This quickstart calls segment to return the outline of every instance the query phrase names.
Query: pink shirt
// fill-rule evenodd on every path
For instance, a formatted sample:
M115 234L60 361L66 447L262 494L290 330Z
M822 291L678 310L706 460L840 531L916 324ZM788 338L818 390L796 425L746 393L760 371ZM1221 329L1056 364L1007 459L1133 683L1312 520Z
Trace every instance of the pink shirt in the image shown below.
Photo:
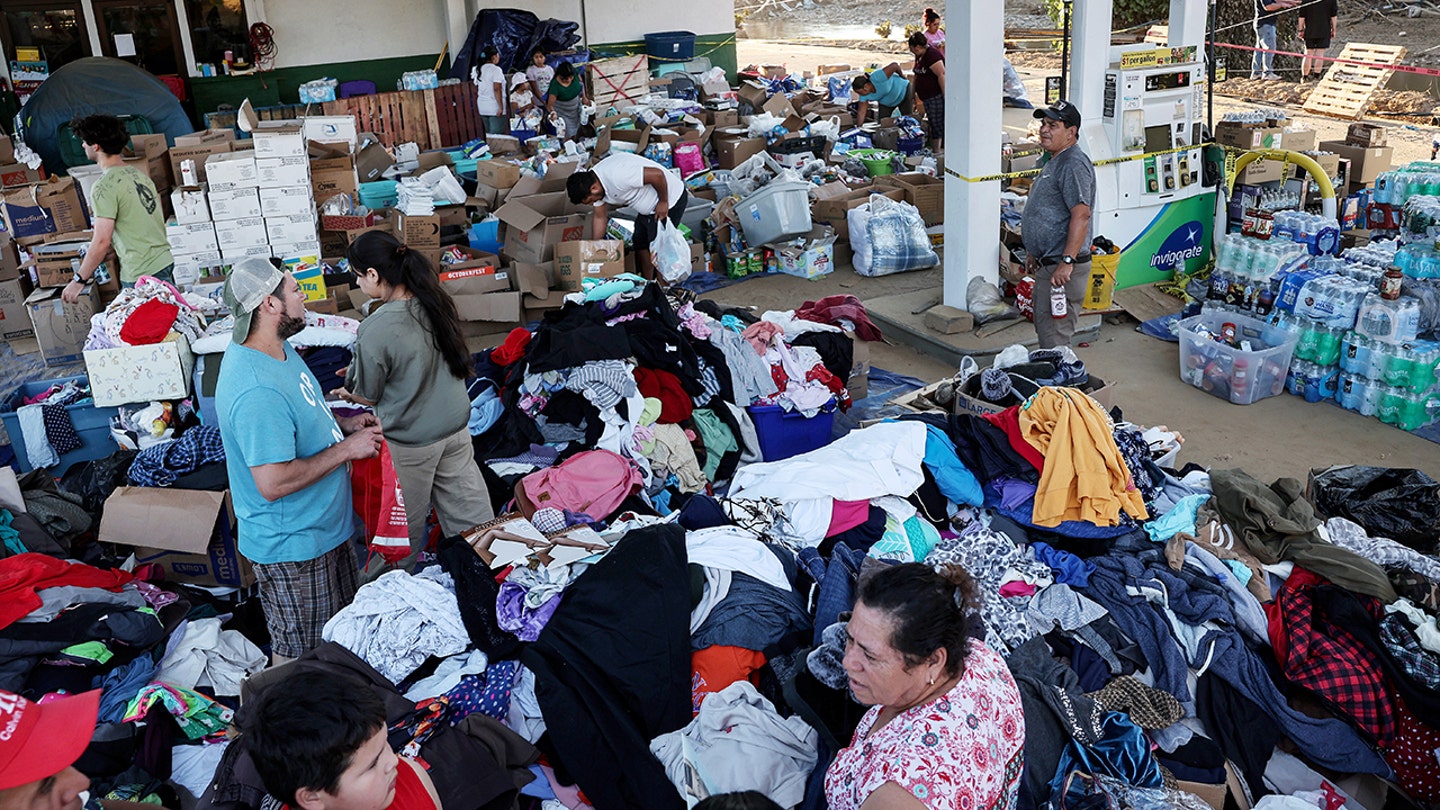
M886 782L895 782L932 810L960 808L1010 810L1016 806L1023 768L1024 720L1019 690L1000 656L978 640L972 640L963 675L950 691L929 703L911 708L871 733L882 707L872 707L859 723L850 746L842 750L828 769L825 782L827 800L832 810L858 810L869 796Z

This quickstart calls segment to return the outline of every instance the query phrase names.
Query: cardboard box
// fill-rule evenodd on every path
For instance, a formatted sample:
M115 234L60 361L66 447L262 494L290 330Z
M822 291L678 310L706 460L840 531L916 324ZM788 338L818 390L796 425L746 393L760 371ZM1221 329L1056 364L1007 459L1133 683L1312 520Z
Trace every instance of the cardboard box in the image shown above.
M829 224L835 231L837 237L843 238L848 237L848 211L869 202L870 194L878 194L900 202L904 199L904 190L898 187L883 187L874 186L854 190L835 198L815 202L812 206L812 219L819 223Z
M166 236L173 253L201 253L218 251L220 247L214 224L210 223L181 224L172 220L166 223Z
M748 104L758 112L770 97L767 85L753 81L746 81L739 84L737 91L740 101Z
M6 230L17 239L39 237L52 233L62 233L85 230L88 226L88 220L78 187L73 179L68 177L55 177L44 183L6 190L0 196L3 203Z
M262 217L276 217L302 215L314 218L316 208L311 188L306 186L289 186L285 187L263 187L258 191Z
M236 134L233 128L221 128L201 130L187 135L177 136L174 140L175 147L209 146L232 143L236 141Z
M0 162L0 187L7 188L22 186L44 182L46 175L43 169L32 169L24 164Z
M189 397L194 361L187 337L172 332L171 339L155 344L83 351L84 359L96 406L107 407L169 399L181 399Z
M0 281L18 278L20 262L18 247L8 233L0 231Z
M253 154L248 152L226 152L210 155L205 162L205 177L201 179L213 186L225 185L255 187L259 185L257 161Z
M517 323L521 316L521 293L515 289L511 274L498 266L499 258L490 254L479 254L470 267L461 269L448 269L440 273L440 284L453 298L460 320L468 322Z
M251 134L256 159L290 157L307 157L305 141L300 121L280 121L260 122Z
M375 135L369 133L361 134L360 140L362 145L355 155L355 165L359 182L369 182L379 179L382 173L394 165L394 159Z
M464 255L467 258L463 261L440 264L438 269L440 278L443 282L448 276L452 279L475 275L474 271L488 269L492 272L501 266L500 258L494 254L473 248L456 246L452 249Z
M211 219L206 190L202 187L194 188L178 188L171 191L172 208L177 224L186 225L202 223L209 223Z
M582 281L586 278L611 278L625 272L624 255L624 243L617 240L578 240L562 242L554 247L554 257L556 285L560 290L575 291L582 289Z
M312 239L303 241L291 242L278 242L272 241L269 247L271 256L287 261L294 260L304 260L311 263L317 263L324 254L318 241Z
M236 541L237 524L228 492L132 487L118 487L105 502L97 539L101 541L134 547L138 564L156 563L164 569L168 580L204 586L250 587L256 581L250 563L239 553Z
M347 115L306 116L302 118L304 136L307 141L344 142L352 146L357 144L359 136L355 116Z
M308 190L311 184L309 172L309 158L302 156L260 158L256 160L259 187L270 188L290 186L301 187Z
M358 178L352 157L348 156L341 157L318 159L311 157L310 162L311 192L315 203L322 203L337 194L356 194L358 190Z
M1312 129L1287 129L1283 136L1284 148L1291 151L1303 152L1314 151L1318 142L1318 134Z
M18 277L0 282L0 340L8 341L32 337L34 331L25 306L26 298L33 292L28 277Z
M716 167L723 169L733 169L755 154L765 151L766 143L764 138L735 138L715 136L712 140L715 146L716 154Z
M942 224L944 216L944 180L922 173L916 172L890 175L881 177L882 184L900 188L904 193L904 199L918 209L927 226Z
M211 251L192 253L176 253L172 251L174 262L174 273L177 285L194 284L199 278L211 275L212 271L218 276L224 263L219 249Z
M1366 147L1378 147L1388 145L1388 129L1382 125L1357 122L1349 125L1345 139L1347 143L1357 146Z
M1257 126L1236 122L1222 121L1216 124L1215 137L1218 144L1245 149L1282 149L1283 135L1283 128Z
M7 135L0 134L0 164L9 164L14 162L14 151L12 138Z
M61 298L61 289L53 288L36 290L26 298L25 304L42 358L47 365L57 365L76 362L81 359L83 346L90 328L90 319L98 310L98 290L94 284L89 284L75 304L65 303Z
M1354 146L1343 141L1322 141L1319 145L1319 150L1335 153L1341 158L1350 160L1350 170L1349 183L1367 185L1373 182L1381 173L1389 170L1392 166L1393 148L1389 146L1373 147Z
M31 260L21 266L22 273L31 277L37 287L63 287L69 284L73 278L75 269L84 258L91 236L87 231L53 236L54 240L30 247ZM103 262L96 272L101 279L108 279L108 269Z
M439 215L415 216L408 216L398 212L395 227L395 234L401 241L412 248L424 250L439 250L441 244L440 229L440 219Z
M269 241L265 219L252 217L214 223L215 236L222 252L237 248L267 245Z
M1237 184L1254 185L1283 180L1285 176L1284 164L1280 161L1268 160L1256 160L1247 165L1237 176Z
M267 244L243 246L225 246L220 249L223 264L230 265L248 258L255 258L268 259L272 257L272 248Z
M313 213L285 216L266 216L264 219L267 241L271 243L294 243L298 242L317 243L318 223Z
M579 240L585 238L592 213L592 206L571 203L564 191L558 191L516 198L513 192L509 200L495 213L505 226L502 236L505 254L516 260L531 263L543 263L554 259L556 246L562 242Z
M240 186L228 185L222 186L210 185L208 189L208 200L212 219L217 222L238 219L258 217L262 216L259 188L251 186Z
M1004 410L1003 406L995 405L962 393L957 387L953 409L954 413L969 412L979 415L998 412ZM1115 386L1111 384L1105 384L1095 390L1087 392L1089 396L1101 405L1102 409L1108 412L1111 406ZM1098 383L1103 381L1093 375L1091 380Z
M139 156L125 157L122 161L127 165L132 166L148 176L158 191L162 192L176 185L171 165L167 151L163 148L157 153ZM162 143L164 136L159 134Z
M513 187L521 178L519 165L508 160L499 158L489 159L476 163L477 182L495 189L508 189Z

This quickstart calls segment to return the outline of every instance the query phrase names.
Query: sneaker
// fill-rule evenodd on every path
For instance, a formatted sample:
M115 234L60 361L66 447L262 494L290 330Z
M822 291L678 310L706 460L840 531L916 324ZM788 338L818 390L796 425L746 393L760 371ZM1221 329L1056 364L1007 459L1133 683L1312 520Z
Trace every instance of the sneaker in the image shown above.
M1281 80L1281 76L1277 74L1271 73L1265 75L1264 78L1267 81L1277 81Z

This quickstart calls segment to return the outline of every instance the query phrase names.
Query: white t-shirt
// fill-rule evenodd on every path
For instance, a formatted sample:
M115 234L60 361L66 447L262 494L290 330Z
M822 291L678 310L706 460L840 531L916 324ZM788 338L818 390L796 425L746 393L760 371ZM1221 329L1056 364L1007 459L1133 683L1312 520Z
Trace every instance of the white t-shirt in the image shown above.
M503 72L497 64L487 63L480 67L477 82L477 99L478 113L483 116L501 115L503 111L495 93L497 86L503 95L505 81Z
M526 69L526 74L530 81L534 83L537 92L543 97L548 93L548 88L555 74L555 69L547 65L543 66L534 66L533 64Z
M618 152L600 161L593 169L605 191L605 197L594 205L631 206L641 214L653 215L659 200L656 190L644 182L644 170L650 167L664 172L667 180L668 204L673 206L678 201L684 190L684 185L678 174L665 168L656 162L635 154Z

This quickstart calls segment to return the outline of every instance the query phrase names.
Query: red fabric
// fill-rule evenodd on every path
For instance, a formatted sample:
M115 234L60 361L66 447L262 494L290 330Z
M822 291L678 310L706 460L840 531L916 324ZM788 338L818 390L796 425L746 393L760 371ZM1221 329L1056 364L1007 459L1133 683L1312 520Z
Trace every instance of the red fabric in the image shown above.
M767 663L763 653L733 646L715 645L692 653L692 711L698 713L702 702L707 695L718 692L739 681L749 680L758 687L758 671Z
M1006 435L1012 448L1027 461L1033 465L1037 471L1043 472L1044 456L1024 439L1018 423L1019 406L1013 406L999 412L979 415L984 419L1002 430Z
M822 298L816 301L805 301L795 312L796 318L839 326L841 320L847 320L853 323L855 335L865 341L880 341L884 339L881 330L870 321L866 308L858 298L852 295L835 295Z
M634 373L639 390L644 397L658 399L662 406L661 414L657 421L661 423L674 424L690 419L693 411L693 400L684 390L678 377L667 371L653 369L637 368Z
M491 354L491 360L502 367L512 365L524 356L532 337L531 333L524 328L517 327L508 334L504 342L495 348Z
M176 305L157 299L151 299L138 306L122 325L120 335L122 341L134 346L155 344L161 342L169 333L176 319L179 310Z
M117 591L132 579L132 575L123 571L107 571L80 563L71 563L38 553L22 553L0 561L0 628L6 627L42 606L42 601L35 591L60 586L89 587Z
M870 501L834 501L832 507L832 517L825 536L830 537L865 523L869 518Z
M386 810L438 810L437 805L426 789L414 767L402 760L397 769L397 776L394 797Z

